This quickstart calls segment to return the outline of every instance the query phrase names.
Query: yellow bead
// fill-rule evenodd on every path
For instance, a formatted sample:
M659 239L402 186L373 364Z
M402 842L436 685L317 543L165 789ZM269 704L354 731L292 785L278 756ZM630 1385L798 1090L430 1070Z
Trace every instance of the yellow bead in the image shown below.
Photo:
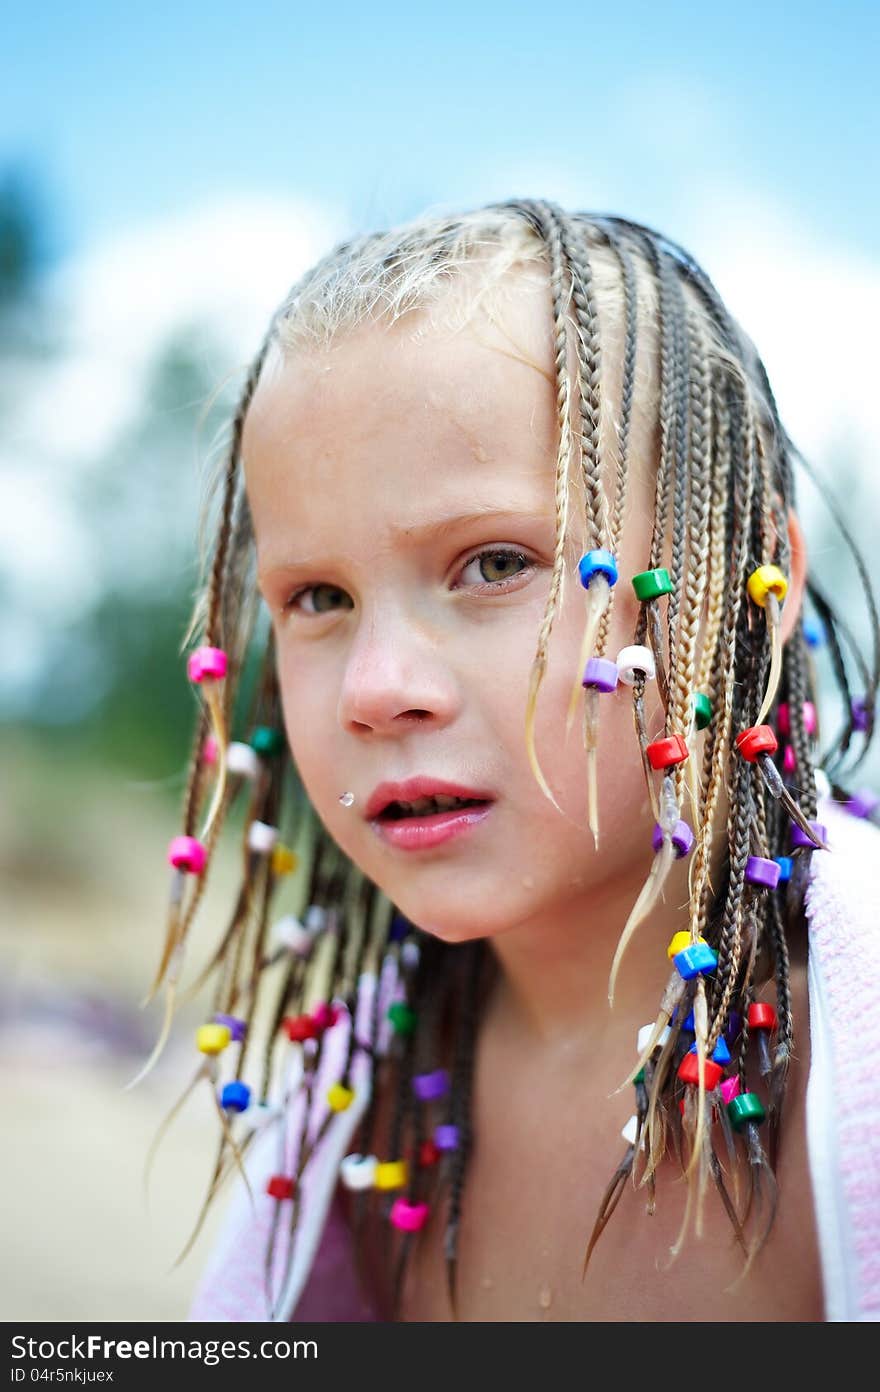
M747 590L754 603L765 608L768 594L772 592L780 603L784 600L788 587L788 580L782 571L774 565L765 565L758 568L752 573L747 582Z
M374 1183L375 1187L380 1190L391 1190L405 1187L407 1183L407 1165L405 1160L385 1162L379 1163L376 1168Z
M231 1032L229 1026L218 1024L207 1024L198 1028L196 1035L197 1048L203 1053L211 1055L219 1054L229 1043L231 1039Z
M348 1108L355 1095L353 1090L339 1083L335 1083L328 1089L327 1100L332 1111L341 1112Z
M284 845L277 843L271 854L271 872L277 876L291 873L297 868L298 860L296 854Z
M679 931L673 935L667 949L667 955L670 961L680 952L690 947L693 942L690 932L686 931ZM695 941L699 944L704 944L705 940L700 935Z

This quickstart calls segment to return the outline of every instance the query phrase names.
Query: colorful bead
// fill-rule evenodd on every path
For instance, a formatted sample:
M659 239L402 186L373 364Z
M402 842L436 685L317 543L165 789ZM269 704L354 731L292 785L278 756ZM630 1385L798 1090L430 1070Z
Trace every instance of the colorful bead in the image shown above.
M866 698L861 697L851 700L851 715L853 727L856 731L866 732L870 726L873 712Z
M685 930L680 930L674 934L667 948L667 957L671 961L676 955L690 946L692 942L691 933ZM702 942L705 940L699 937L698 942Z
M274 1175L269 1180L266 1187L266 1193L278 1200L288 1200L293 1198L295 1184L293 1178L280 1175Z
M340 1167L340 1178L343 1186L352 1191L364 1191L374 1187L376 1171L378 1167L378 1161L375 1155L363 1155L356 1153L351 1153L342 1160Z
M307 956L311 950L312 944L312 936L295 915L289 914L284 916L273 925L272 934L273 940L276 944L302 956Z
M285 1017L282 1021L282 1028L291 1042L300 1043L316 1037L319 1031L311 1017L307 1015L302 1015L295 1017Z
M803 711L803 721L805 732L810 735L814 735L817 730L817 717L814 703L805 700L802 707ZM786 735L790 734L790 717L789 706L787 702L783 702L778 705L777 716L777 726L780 733Z
M628 1145L635 1145L638 1132L638 1117L633 1114L629 1119L621 1131L621 1135Z
M739 1131L749 1124L755 1124L759 1125L765 1120L765 1109L756 1094L749 1092L737 1094L727 1105L728 1116L734 1129Z
M729 1044L733 1043L739 1035L742 1027L742 1018L738 1011L731 1010L729 1014L727 1026L725 1032L725 1037Z
M647 745L646 752L651 767L656 770L661 770L685 762L689 756L688 745L681 735L675 734L671 736L661 738Z
M712 708L710 698L703 692L693 692L692 699L696 729L702 730L710 724L712 717Z
M749 762L755 763L761 754L772 754L778 749L778 742L775 734L771 727L766 725L747 728L735 737L735 746L741 755Z
M324 931L327 923L327 913L323 905L313 904L307 908L304 921L304 926L312 937L316 937Z
M699 943L680 952L673 958L673 963L683 980L689 980L698 975L708 975L715 971L717 964L717 955L704 941Z
M711 1055L711 1060L718 1065L725 1066L730 1062L731 1055L727 1044L722 1036L717 1042ZM689 1052L696 1055L697 1051L697 1047L695 1043L690 1049Z
M247 1032L247 1021L229 1014L215 1013L213 1017L213 1023L229 1027L232 1042L240 1042L244 1040Z
M297 868L298 860L296 853L286 846L279 843L272 849L270 864L272 873L276 876L290 874Z
M674 592L674 586L667 568L655 568L634 575L631 582L637 599L642 603Z
M355 1095L353 1090L340 1083L334 1083L327 1091L327 1102L331 1110L338 1113L347 1109L353 1100Z
M218 1054L227 1047L231 1039L231 1032L228 1026L217 1024L206 1024L199 1027L196 1032L196 1044L200 1052L209 1055L214 1055Z
M778 1024L777 1012L771 1003L757 1002L750 1004L747 1015L747 1021L750 1029L764 1029L772 1031Z
M216 763L218 755L218 746L216 738L213 734L209 734L205 739L203 744L201 757L203 762L208 765L212 765Z
M453 1151L457 1149L459 1144L459 1129L455 1124L443 1123L436 1126L434 1133L434 1141L439 1151Z
M616 660L619 681L626 686L634 686L638 678L643 675L646 680L653 680L656 676L656 665L653 652L649 647L642 645L629 645L620 650Z
M823 645L825 636L825 632L824 627L819 619L814 617L804 618L802 625L804 638L808 646L815 649Z
M645 1068L641 1067L633 1077L634 1086L645 1082Z
M318 1031L322 1032L334 1026L338 1021L343 1012L342 1007L335 1004L329 1004L323 1001L311 1010L311 1018Z
M797 765L796 754L794 747L788 743L784 748L783 757L783 772L791 777L795 773Z
M398 942L402 941L409 935L412 930L413 926L407 918L398 911L392 916L391 924L389 928L388 937L388 942Z
M723 1080L720 1085L720 1094L725 1107L740 1093L739 1077L735 1075L731 1077Z
M415 1031L417 1023L417 1013L404 1002L397 1002L388 1007L387 1016L396 1033L405 1036L409 1036Z
M594 688L605 694L612 692L616 689L618 678L618 669L616 664L610 660L599 657L594 657L589 659L585 667L581 685L586 688Z
M429 1073L417 1075L412 1078L412 1089L414 1094L420 1101L427 1102L436 1100L446 1095L449 1091L450 1081L448 1072L444 1068Z
M612 588L618 579L618 571L615 558L610 552L604 549L596 549L588 552L582 557L579 563L579 574L581 583L584 588L588 588L594 575L598 573L604 574L609 584Z
M227 748L227 769L229 773L237 775L253 780L259 776L260 770L259 760L250 745L237 741L232 741Z
M749 856L745 869L745 878L747 882L759 887L769 889L775 889L779 880L780 868L775 860L754 856Z
M285 747L285 736L283 731L268 726L260 726L255 728L250 737L250 745L256 753L262 756L272 756L281 752Z
M207 646L196 649L189 657L187 665L188 679L194 683L199 683L206 679L220 679L226 676L228 663L227 654L221 649Z
M791 845L793 849L801 847L811 850L818 849L797 823L791 822ZM808 824L823 842L827 842L827 830L825 826L817 821L808 820Z
M249 849L259 854L267 854L271 852L278 838L279 833L277 828L258 820L253 820L248 827L247 842Z
M863 819L870 818L880 805L880 797L872 791L867 789L862 789L854 793L844 804L844 809L849 815Z
M831 796L831 785L827 775L821 767L814 768L814 779L817 797L822 798L827 798Z
M181 835L173 838L170 842L166 858L173 867L195 875L200 875L204 870L207 860L207 851L205 846L194 837Z
M779 880L779 884L786 883L791 879L793 860L789 857L782 856L773 858L780 869Z
M676 858L682 858L689 854L694 844L695 839L690 827L684 820L678 820L671 834L671 839L675 852ZM655 823L652 839L653 850L657 852L661 849L663 842L663 830L659 824Z
M694 1051L686 1053L679 1066L677 1076L684 1082L691 1085L699 1085L699 1059ZM709 1059L705 1059L705 1087L708 1092L714 1090L723 1075L723 1068Z
M389 1220L398 1230L406 1232L415 1232L423 1228L428 1219L430 1210L428 1203L411 1203L399 1196L394 1202L389 1213Z
M438 1161L441 1153L435 1141L427 1139L420 1142L418 1153L418 1163L420 1167L425 1168L435 1165Z
M655 1026L652 1022L641 1027L638 1032L637 1039L637 1052L640 1056L650 1042ZM661 1048L666 1042L669 1036L669 1027L665 1026L655 1043L654 1048Z
M375 1188L379 1190L391 1190L405 1187L408 1181L408 1168L405 1160L395 1160L397 1161L381 1162L377 1163L374 1180Z
M233 1081L224 1086L221 1093L220 1104L226 1110L233 1110L239 1112L245 1112L249 1105L251 1093L249 1086L240 1081Z
M785 598L788 587L788 580L782 571L774 565L764 565L757 568L749 577L747 583L747 589L750 596L755 603L761 607L765 607L769 593L774 593L780 604Z

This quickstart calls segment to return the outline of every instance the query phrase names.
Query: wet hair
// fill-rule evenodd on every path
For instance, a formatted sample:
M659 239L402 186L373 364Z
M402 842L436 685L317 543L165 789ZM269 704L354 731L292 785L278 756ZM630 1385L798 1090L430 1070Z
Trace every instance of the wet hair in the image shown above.
M783 647L772 567L789 575L788 513L795 505L794 464L811 471L783 428L761 359L695 260L669 238L625 218L568 212L546 201L515 200L459 214L431 215L339 245L299 280L276 311L243 383L222 468L206 501L202 579L184 646L223 650L229 663L223 679L202 681L182 813L182 835L202 842L205 868L174 883L166 940L152 992L165 988L166 1012L156 1057L170 1026L184 952L228 810L241 788L248 788L240 890L215 952L195 984L214 978L214 1011L245 1023L245 1038L230 1049L240 1081L251 1036L264 1038L253 1102L277 1104L290 1049L303 1051L302 1090L313 1088L324 1050L326 1023L304 1040L290 1024L333 1002L351 1017L342 1083L349 1086L356 1057L366 1060L372 1095L359 1124L356 1153L408 1160L406 1200L446 1204L445 1252L452 1299L462 1206L473 1139L470 1096L480 1008L495 968L483 941L448 946L407 920L338 848L312 809L286 746L272 630L261 623L253 533L241 465L243 424L269 354L317 353L364 324L391 325L411 315L420 332L466 321L516 289L518 275L546 284L558 414L555 552L548 599L537 637L525 722L526 749L535 778L552 801L533 747L534 714L562 592L574 449L592 571L582 572L586 613L581 669L573 673L572 697L582 697L591 825L598 836L594 781L601 694L582 680L585 662L604 655L616 589L606 557L614 558L625 523L634 407L647 414L654 432L655 516L645 570L669 581L641 602L633 641L645 654L630 680L638 750L659 829L659 848L614 960L611 987L629 936L650 913L674 855L674 837L688 805L693 837L687 922L691 945L704 941L715 956L714 970L687 978L673 969L647 1044L630 1074L636 1094L636 1129L613 1171L597 1220L585 1215L586 1260L632 1176L653 1196L654 1174L664 1154L674 1154L688 1177L688 1214L714 1181L748 1263L768 1235L775 1207L774 1165L788 1069L800 1023L792 1018L788 944L804 927L804 897L817 844L817 769L840 803L873 738L880 632L871 583L850 535L829 501L863 584L873 634L870 661L811 575L806 583L847 713L842 730L822 748L807 705L816 701L816 674L803 613ZM768 1123L765 1148L754 1114L736 1127L706 1073L714 1049L727 1043L728 1075L745 1095L751 1087L749 1007L772 989L779 1025L762 1039L759 1063ZM426 1156L425 1115L411 1092L413 1075L452 1056L444 1125L457 1128L456 1148ZM250 835L259 823L297 845L293 929L273 939L269 912L291 860ZM644 689L655 678L666 716L662 737L687 753L657 770L645 724ZM236 1138L226 1116L204 1212L256 1132ZM785 703L789 744L746 757L737 739L769 717L774 726ZM709 884L710 854L724 788L730 797L723 870L716 886ZM416 1235L390 1232L385 1250L397 1295ZM753 857L789 864L790 877L774 889L760 888L748 875ZM379 980L389 965L399 984L394 1029L379 1012ZM308 1139L305 1119L291 1177L301 1176L327 1121ZM232 731L258 756L247 777L229 753ZM355 1211L388 1213L389 1196L361 1193ZM395 1097L389 1135L377 1135L380 1096ZM678 1074L693 1043L699 1065L695 1087ZM739 1166L748 1178L738 1200L726 1181ZM376 986L366 1016L359 1006L366 979ZM755 571L770 581L770 591L750 588ZM210 1059L203 1067L213 1091L218 1067ZM798 849L789 847L792 822L803 832ZM204 757L210 734L215 763Z

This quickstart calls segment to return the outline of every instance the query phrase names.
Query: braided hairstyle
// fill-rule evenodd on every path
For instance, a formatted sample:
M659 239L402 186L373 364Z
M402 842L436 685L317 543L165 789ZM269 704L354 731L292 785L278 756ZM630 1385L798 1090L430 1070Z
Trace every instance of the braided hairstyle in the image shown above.
M617 217L567 212L547 201L515 200L458 215L431 216L339 245L296 283L276 313L245 379L217 485L215 536L184 645L197 643L190 671L202 697L194 729L164 948L151 993L166 989L165 1019L151 1067L167 1037L189 932L229 807L241 788L249 788L239 895L216 950L192 989L214 977L215 1030L204 1052L228 1049L239 1085L247 1063L256 1082L235 1133L227 1106L210 1187L189 1248L218 1189L263 1125L275 1124L293 1096L306 1097L269 1192L294 1199L286 1231L291 1239L299 1216L298 1181L331 1120L315 1091L329 1028L349 1028L336 1109L350 1105L357 1065L367 1094L350 1163L398 1167L387 1187L405 1193L409 1211L446 1199L445 1253L453 1302L462 1199L473 1140L470 1100L479 1011L489 958L484 941L447 945L411 924L338 848L312 810L286 746L272 633L263 630L254 576L254 538L240 460L243 425L271 346L285 354L326 344L368 320L390 324L414 310L456 312L449 292L478 261L488 288L527 266L546 278L553 331L557 411L556 542L548 599L537 637L525 719L526 748L535 779L553 802L533 747L535 709L563 584L572 444L579 459L589 556L603 558L585 575L586 621L569 716L582 698L591 829L599 841L594 761L599 737L599 688L581 675L605 650L614 598L613 562L626 516L631 418L640 392L655 416L657 449L653 528L646 570L666 580L641 600L633 642L644 655L630 680L637 744L660 834L660 850L615 954L610 993L623 949L659 895L687 799L692 823L688 940L711 948L712 970L670 976L650 1038L630 1076L636 1089L635 1131L615 1168L587 1245L587 1261L641 1155L648 1191L663 1155L676 1154L688 1178L688 1212L712 1178L748 1261L767 1237L775 1209L774 1163L788 1067L794 1046L788 943L803 926L811 850L823 841L816 823L817 769L837 802L871 742L880 662L880 626L867 572L841 519L835 518L856 559L873 626L870 662L811 577L808 586L849 716L835 740L819 751L815 673L802 615L782 649L776 592L757 600L750 577L789 571L788 511L795 505L793 464L800 456L782 426L762 363L703 271L681 247L648 227ZM730 1054L728 1099L747 1092L746 1049L759 1034L769 1126L764 1150L754 1108L732 1113L707 1072L720 1045ZM443 1056L453 1059L436 1146L412 1090L412 1078ZM655 678L665 714L664 736L684 752L656 780L643 710L646 682ZM785 703L789 744L744 757L738 739ZM744 1208L731 1199L715 1147L719 1131L731 1166L739 1154L748 1178ZM709 884L710 853L724 789L730 794L724 865L716 887ZM418 1231L390 1233L385 1253L397 1293ZM776 1030L750 1028L749 1008L769 982L776 994ZM753 858L787 864L790 877L769 893L749 878ZM298 909L270 923L275 894L290 871ZM391 1197L369 1185L356 1195L356 1218L375 1205L387 1216ZM603 362L602 335L620 326L620 362ZM389 1135L377 1135L379 1095L394 1097ZM267 1290L278 1267L279 1216L266 1257ZM603 457L603 419L613 421L613 469ZM693 1039L698 1065L691 1084L679 1076ZM802 845L788 856L790 822L802 830ZM199 667L199 655L220 652L224 663ZM391 1010L378 1006L385 981L391 981ZM568 353L573 342L578 367L572 383Z

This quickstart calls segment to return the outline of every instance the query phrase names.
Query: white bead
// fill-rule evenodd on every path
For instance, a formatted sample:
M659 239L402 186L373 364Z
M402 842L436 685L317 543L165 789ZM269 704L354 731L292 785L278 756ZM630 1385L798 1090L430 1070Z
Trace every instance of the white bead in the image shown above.
M656 670L654 655L650 648L640 645L630 645L621 650L616 659L616 664L618 668L618 680L629 687L635 684L637 672L644 672L646 679L651 680L655 678Z
M277 1105L264 1102L252 1104L242 1116L242 1122L241 1129L247 1133L260 1130L267 1125L281 1116L283 1110Z
M250 825L248 831L248 845L250 849L258 853L265 854L271 852L279 836L278 829L260 821L254 820Z
M375 1155L363 1156L359 1154L353 1153L345 1156L340 1165L340 1177L344 1186L350 1190L361 1191L373 1188L378 1161Z
M815 783L817 795L823 798L827 798L831 796L831 785L826 773L821 769L817 768L814 772Z
M228 745L227 756L227 768L230 773L240 775L253 780L257 779L260 769L259 757L250 745L240 742L233 742Z
M418 943L411 940L407 940L402 943L400 951L402 964L409 968L415 969L419 961L420 951Z
M630 1145L635 1145L638 1122L638 1117L633 1114L622 1129L621 1134L624 1140ZM644 1138L642 1137L640 1141L640 1148L644 1147Z
M274 924L272 932L275 944L303 956L309 955L312 944L312 937L296 916L288 913Z
M311 935L316 936L325 930L326 922L326 911L324 907L319 905L310 905L307 910L305 918L305 926Z
M639 1057L647 1047L656 1025L652 1024L647 1024L639 1029L637 1039L637 1052ZM656 1043L655 1047L662 1047L665 1043L669 1036L669 1027L666 1025L663 1029Z

